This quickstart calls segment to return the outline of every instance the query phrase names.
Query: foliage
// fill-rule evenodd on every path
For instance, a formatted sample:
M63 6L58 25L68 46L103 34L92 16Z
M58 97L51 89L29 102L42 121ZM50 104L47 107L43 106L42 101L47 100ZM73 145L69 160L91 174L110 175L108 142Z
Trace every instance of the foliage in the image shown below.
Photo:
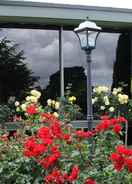
M33 166L32 162L28 159L26 159L23 157L22 146L24 139L23 135L22 137L22 132L17 132L16 136L14 133L14 138L9 138L7 133L1 134L0 139L0 183L3 184L26 184L31 184L33 179L32 172Z
M1 126L4 126L4 123L9 120L9 118L12 114L11 110L8 105L0 105L0 122Z

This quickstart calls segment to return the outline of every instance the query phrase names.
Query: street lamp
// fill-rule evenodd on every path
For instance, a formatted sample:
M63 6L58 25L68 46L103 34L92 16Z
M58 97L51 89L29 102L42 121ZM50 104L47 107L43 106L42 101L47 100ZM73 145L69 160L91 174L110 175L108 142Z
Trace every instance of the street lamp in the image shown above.
M91 130L92 128L93 115L92 100L92 91L91 74L91 52L96 46L96 41L99 34L99 32L101 29L101 27L97 26L94 22L90 21L87 18L87 20L81 23L80 24L77 28L74 29L74 31L78 37L79 39L82 50L84 50L86 54L87 66L87 113L88 129Z

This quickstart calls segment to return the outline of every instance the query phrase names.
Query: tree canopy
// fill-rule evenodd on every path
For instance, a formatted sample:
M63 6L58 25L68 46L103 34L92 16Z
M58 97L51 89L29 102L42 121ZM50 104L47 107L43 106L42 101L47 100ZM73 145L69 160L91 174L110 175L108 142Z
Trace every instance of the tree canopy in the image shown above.
M72 84L70 91L70 95L72 95L76 96L77 100L77 103L81 108L84 113L86 113L86 97L87 93L86 84L86 77L84 68L80 66L77 66L73 67L68 67L64 68L64 87L66 92L66 86L67 88L68 84ZM57 71L57 72L50 76L49 84L45 90L44 91L44 96L45 100L49 98L56 99L56 97L60 96L60 71Z
M33 72L28 68L26 63L23 62L25 59L23 50L19 51L18 46L17 44L14 44L9 40L5 38L0 41L0 103L5 103L7 102L9 97L11 96L15 96L20 97L23 93L24 91L29 89L38 79L37 77L33 76Z

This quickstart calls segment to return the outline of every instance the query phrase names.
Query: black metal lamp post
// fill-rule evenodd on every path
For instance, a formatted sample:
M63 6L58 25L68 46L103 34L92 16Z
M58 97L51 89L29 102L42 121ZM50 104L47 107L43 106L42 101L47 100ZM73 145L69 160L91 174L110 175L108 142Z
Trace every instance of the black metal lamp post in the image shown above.
M91 52L96 46L96 41L99 34L99 32L101 29L101 27L98 27L94 22L90 21L87 18L87 20L81 23L80 24L77 28L74 29L74 31L78 37L79 39L82 50L84 50L86 54L87 68L87 113L88 129L91 130L92 128L93 116L92 99L92 92L91 75Z

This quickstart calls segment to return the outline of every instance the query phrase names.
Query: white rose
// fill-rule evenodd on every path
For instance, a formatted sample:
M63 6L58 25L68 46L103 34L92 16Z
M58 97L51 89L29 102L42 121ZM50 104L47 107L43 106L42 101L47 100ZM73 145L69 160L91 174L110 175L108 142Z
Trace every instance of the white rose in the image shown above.
M114 107L110 107L109 110L110 112L114 112L115 108Z
M118 90L116 91L121 92L122 90L122 88L120 87L116 89Z
M60 108L60 103L58 102L55 103L55 108L56 110Z
M110 105L109 101L105 101L105 105L107 106Z
M122 94L120 92L118 95L118 98L122 98Z
M23 113L26 115L24 116L29 116L28 113Z
M52 102L52 100L50 99L47 100L47 105L50 106L51 106Z
M60 115L56 112L54 112L53 114L57 119L59 116Z
M122 104L124 104L124 101L121 99L119 99L119 103Z
M123 98L126 100L128 100L128 95L123 95Z
M96 98L92 98L92 104L93 104L98 101L98 97L94 97Z
M128 103L128 95L126 95L118 94L118 102L119 100L120 104L124 104Z
M96 103L95 102L95 99L93 97L92 99L92 104Z
M105 102L109 100L108 97L109 96L104 96L104 100Z
M105 106L101 106L100 108L101 110L105 110Z
M15 103L16 108L17 107L21 104L17 101Z
M117 88L113 88L113 91L117 91Z
M96 97L94 99L96 103L98 101L98 97Z
M97 90L96 86L94 89L93 87L93 91L95 94Z
M117 95L117 91L113 90L112 93L113 95Z
M102 92L106 92L106 94L109 90L110 89L106 86L102 86Z
M102 91L100 86L96 88L96 93L100 94L101 92Z
M54 101L56 100L52 100L52 105L54 106L56 102Z

